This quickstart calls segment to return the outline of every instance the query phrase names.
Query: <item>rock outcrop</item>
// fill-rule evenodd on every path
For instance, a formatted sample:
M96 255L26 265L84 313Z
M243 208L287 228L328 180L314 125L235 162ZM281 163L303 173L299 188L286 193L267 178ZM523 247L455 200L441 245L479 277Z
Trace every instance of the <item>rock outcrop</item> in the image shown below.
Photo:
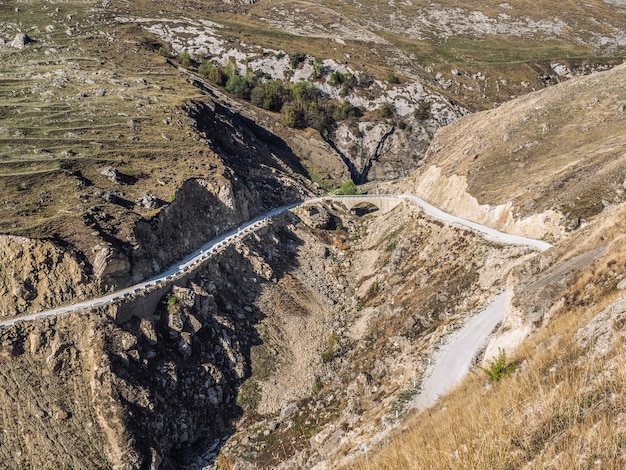
M0 237L0 315L4 317L12 317L22 313L40 310L79 299L83 299L97 291L96 287L90 284L90 269L78 252L61 246L50 240L35 240L22 237L5 235Z
M18 49L22 49L28 44L32 42L34 42L34 40L24 33L18 33L14 38L10 44L11 47Z

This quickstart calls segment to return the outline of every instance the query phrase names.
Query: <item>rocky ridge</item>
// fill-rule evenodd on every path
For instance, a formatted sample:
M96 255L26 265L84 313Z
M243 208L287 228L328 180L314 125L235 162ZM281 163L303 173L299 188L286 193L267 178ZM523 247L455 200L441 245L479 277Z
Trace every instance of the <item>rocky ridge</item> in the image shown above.
M432 136L437 129L452 122L468 111L416 80L398 86L372 79L365 70L359 70L326 58L322 63L323 76L317 76L314 67L314 57L307 57L294 67L290 56L283 51L240 43L229 42L221 31L223 25L201 20L194 22L185 21L185 27L181 28L179 21L170 18L159 21L151 18L133 18L117 17L121 23L136 23L168 44L175 54L186 52L199 61L207 59L216 65L234 67L243 76L250 73L263 75L264 80L271 79L294 83L304 80L316 84L326 97L348 102L368 112L373 112L372 116L360 118L354 123L341 124L333 134L326 137L332 148L327 150L339 154L346 162L352 178L359 184L370 180L391 179L406 175L417 166ZM331 72L337 72L353 79L362 86L348 87L331 83ZM384 106L391 106L394 119L380 123L375 113Z

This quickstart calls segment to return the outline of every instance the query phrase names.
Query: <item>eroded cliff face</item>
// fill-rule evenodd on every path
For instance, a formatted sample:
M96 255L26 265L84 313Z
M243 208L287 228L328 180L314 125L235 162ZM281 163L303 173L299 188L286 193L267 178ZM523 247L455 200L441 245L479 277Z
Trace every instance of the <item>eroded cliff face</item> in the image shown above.
M128 199L128 193L146 176L130 177L110 166L82 185L83 189L99 185L97 203L80 215L69 215L50 230L56 237L49 240L37 240L24 237L3 237L0 246L3 261L0 265L0 274L5 280L1 288L0 313L4 316L14 316L67 304L130 285L160 272L211 239L266 211L303 199L314 194L314 184L306 178L307 171L289 145L279 137L220 102L208 100L191 102L185 110L186 122L206 148L205 152L194 156L187 168L187 176L177 183L177 176L166 168L150 184L160 187L153 193L160 194L168 188L173 191L166 200L147 193L134 203ZM81 192L79 199L88 198L90 204L94 202Z
M258 326L263 342L252 350L252 374L238 391L245 412L236 432L223 447L218 463L241 468L306 468L334 466L345 456L360 452L394 426L409 408L412 398L417 394L430 352L436 348L445 333L458 327L472 310L484 304L502 285L502 275L531 253L520 247L499 247L485 242L471 232L450 227L424 217L418 209L408 204L402 204L385 215L365 212L361 217L332 207L298 209L296 213L304 223L294 224L292 230L304 242L298 252L296 268L275 284L267 286L257 304L267 316ZM323 226L321 218L325 211L341 218L341 229L335 230L310 229Z
M74 468L109 468L124 457L130 465L122 468L136 468L139 457L130 444L124 425L125 419L118 395L112 392L113 379L108 368L104 344L104 336L109 320L106 316L83 313L79 315L72 314L2 329L0 333L2 356L0 363L1 400L3 411L2 426L5 432L0 449L0 457L6 468L60 468L65 465Z
M585 76L510 101L495 109L463 117L451 126L440 128L424 158L424 166L413 174L411 180L412 192L442 209L509 232L557 242L607 209L624 202L626 173L623 151L625 138L623 133L626 66L621 65L607 72Z
M608 296L623 278L622 261L626 251L626 242L623 236L626 222L626 210L622 204L608 209L594 219L593 223L580 229L549 250L523 263L510 272L507 282L507 298L504 318L501 326L490 342L485 353L485 361L498 355L499 347L511 352L527 337L542 326L546 325L553 316L567 312L581 305L593 305Z
M560 211L549 209L540 212L521 215L517 206L511 201L500 204L490 204L480 203L476 197L470 193L468 188L467 177L448 172L434 164L426 167L413 176L414 182L411 187L411 192L435 205L443 210L503 231L532 238L553 240L562 238L567 232L566 219Z
M176 192L173 202L152 219L139 221L133 230L138 245L132 252L133 281L139 281L151 274L160 272L177 260L182 259L205 242L232 229L249 218L260 209L254 207L254 202L248 191L242 188L234 192L230 183L226 180L221 187L215 187L210 181L199 179L191 179L184 182L181 188ZM239 195L238 199L234 197L235 193Z

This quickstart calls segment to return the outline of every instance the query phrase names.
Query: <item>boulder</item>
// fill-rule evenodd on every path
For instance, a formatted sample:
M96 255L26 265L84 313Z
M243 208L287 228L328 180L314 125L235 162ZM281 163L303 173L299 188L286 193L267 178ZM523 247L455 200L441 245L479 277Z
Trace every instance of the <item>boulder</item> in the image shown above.
M160 206L160 202L155 196L149 193L146 193L140 197L136 199L136 203L140 206L151 210L156 209Z
M116 169L109 167L103 169L100 173L101 175L106 177L110 180L115 183L119 183L120 181L120 177L119 173Z
M311 228L322 229L327 229L331 227L333 220L331 216L325 208L320 205L312 205L307 207L303 215L302 219L305 224Z
M12 48L22 49L29 43L33 42L35 41L26 34L22 33L18 33L10 44Z

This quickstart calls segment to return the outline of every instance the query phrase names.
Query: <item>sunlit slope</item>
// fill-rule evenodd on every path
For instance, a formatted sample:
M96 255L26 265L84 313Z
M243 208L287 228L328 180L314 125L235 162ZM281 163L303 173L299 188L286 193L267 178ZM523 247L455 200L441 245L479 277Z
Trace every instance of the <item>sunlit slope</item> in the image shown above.
M573 229L608 206L624 200L626 171L626 66L620 66L610 71L581 78L514 100L495 109L466 117L438 132L425 159L425 169L417 173L416 182L417 187L453 180L464 184L467 192L480 203L492 206L512 203L514 212L520 217L552 210L561 213L565 219L560 222L565 229ZM454 199L455 195L440 195L434 197Z

